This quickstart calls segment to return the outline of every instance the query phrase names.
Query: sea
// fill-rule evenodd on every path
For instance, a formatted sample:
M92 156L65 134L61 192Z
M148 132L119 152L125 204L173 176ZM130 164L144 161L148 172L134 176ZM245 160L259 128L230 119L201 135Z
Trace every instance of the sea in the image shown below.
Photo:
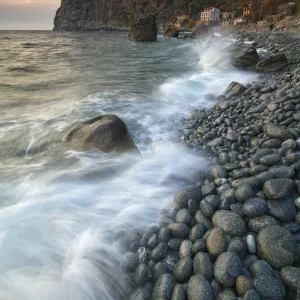
M197 40L165 38L159 34L157 42L149 43L129 42L126 32L103 32L0 31L0 300L110 300L129 299L128 292L132 286L131 277L120 270L120 263L125 253L118 238L134 230L142 230L156 222L162 209L171 207L174 193L187 185L193 173L208 167L208 161L201 153L185 146L182 142L182 122L196 109L210 109L218 102L205 100L205 94L221 95L233 80L246 84L256 79L250 73L238 71L231 67L224 49L235 38L229 35L215 34L211 37ZM71 149L64 140L67 133L78 124L103 114L115 114L124 120L141 154L136 156L103 153L95 149L82 152Z

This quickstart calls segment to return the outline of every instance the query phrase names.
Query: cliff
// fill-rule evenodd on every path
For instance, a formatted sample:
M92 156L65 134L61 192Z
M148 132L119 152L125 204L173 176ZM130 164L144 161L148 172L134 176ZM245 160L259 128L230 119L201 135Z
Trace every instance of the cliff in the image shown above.
M175 19L176 14L180 9L183 13L187 9L189 0L106 0L62 0L60 8L57 11L54 22L54 30L88 30L111 29L127 29L134 20L137 17L142 14L152 14L156 15L158 24L159 27Z

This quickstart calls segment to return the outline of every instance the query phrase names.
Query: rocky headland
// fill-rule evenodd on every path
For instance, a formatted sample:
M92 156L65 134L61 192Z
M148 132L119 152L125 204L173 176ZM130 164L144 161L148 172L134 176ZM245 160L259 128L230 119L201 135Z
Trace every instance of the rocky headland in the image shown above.
M217 102L212 110L196 110L183 122L180 140L189 147L198 151L210 161L209 170L199 170L190 181L190 185L177 192L173 199L173 207L161 211L158 223L142 231L125 232L122 236L122 242L127 252L122 263L122 268L134 281L136 286L130 298L136 300L165 299L180 300L241 299L245 300L276 299L300 299L300 96L300 43L297 37L291 33L248 32L238 33L237 38L241 40L247 39L253 41L256 48L264 47L267 51L260 59L260 68L251 68L261 72L258 80L244 86L236 82L232 83L222 95L207 95L205 99ZM245 62L244 56L239 54L236 61ZM253 57L253 63L257 63Z

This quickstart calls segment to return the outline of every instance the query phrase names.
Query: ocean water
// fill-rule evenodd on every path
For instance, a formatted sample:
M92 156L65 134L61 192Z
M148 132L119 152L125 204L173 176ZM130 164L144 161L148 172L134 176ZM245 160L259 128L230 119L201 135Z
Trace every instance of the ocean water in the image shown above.
M20 32L0 31L0 249L0 299L11 300L69 300L108 300L129 299L126 295L130 285L128 277L121 272L119 265L123 253L116 238L120 233L143 228L156 222L161 209L170 207L174 193L187 184L192 172L207 168L207 160L199 153L185 147L179 141L181 120L196 108L211 108L215 103L203 100L206 93L221 94L232 80L246 83L254 80L253 75L236 71L230 67L227 56L222 50L232 39L218 35L212 39L204 39L197 41L159 38L155 43L136 43L127 41L126 33L106 32L72 33L62 32ZM64 136L79 123L105 113L114 113L126 122L134 140L143 155L134 157L127 155L117 157L94 150L84 152L72 151L63 141ZM143 142L150 137L154 142L151 148Z

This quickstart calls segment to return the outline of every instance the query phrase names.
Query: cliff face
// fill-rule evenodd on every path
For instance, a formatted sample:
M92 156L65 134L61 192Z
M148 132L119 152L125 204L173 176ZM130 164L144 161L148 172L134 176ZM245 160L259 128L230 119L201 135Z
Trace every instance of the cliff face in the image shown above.
M57 11L54 22L54 30L87 30L110 29L127 29L136 18L142 14L154 14L157 18L158 27L160 28L165 24L173 21L177 13L182 13L187 12L190 0L62 0L60 8Z

